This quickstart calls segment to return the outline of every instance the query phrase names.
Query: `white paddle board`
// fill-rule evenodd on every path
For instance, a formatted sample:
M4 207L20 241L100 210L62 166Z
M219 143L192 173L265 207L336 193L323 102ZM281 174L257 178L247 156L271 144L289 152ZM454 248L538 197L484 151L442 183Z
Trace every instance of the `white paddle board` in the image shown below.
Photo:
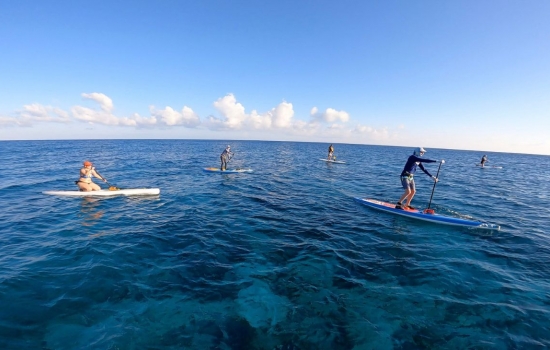
M138 189L126 189L110 190L88 191L45 191L42 193L48 195L63 196L82 197L89 196L104 197L121 195L130 196L158 195L160 192L160 188L142 188Z
M501 166L492 166L486 165L482 167L480 164L476 164L477 167L480 167L484 169L487 168L500 169L504 168Z
M242 173L251 172L254 170L250 169L234 169L220 170L220 168L210 167L202 169L206 172L220 173L225 174L229 174Z
M325 159L319 159L328 163L344 164L346 164L346 162L344 161L333 160Z

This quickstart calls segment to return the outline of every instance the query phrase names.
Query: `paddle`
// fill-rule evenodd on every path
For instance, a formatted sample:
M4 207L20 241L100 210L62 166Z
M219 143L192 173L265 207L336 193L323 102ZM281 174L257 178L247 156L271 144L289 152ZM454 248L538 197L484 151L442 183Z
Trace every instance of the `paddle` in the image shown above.
M108 182L103 175L100 174L94 167L93 169L96 173L97 174L101 177L104 182L108 184L109 188L110 191L114 191L119 190L121 189L119 187Z
M433 186L431 195L428 206L424 211L425 214L433 214L436 212L432 209L430 209L431 204L432 200L436 185L438 181L439 180L435 181ZM436 176L436 179L438 179L440 171L441 165L444 164L444 160L443 159L440 163Z
M109 186L109 190L112 191L116 191L121 189L117 186L110 183L106 181L105 181Z
M230 152L228 156L227 163L227 164L231 161L234 156L234 153L232 152Z

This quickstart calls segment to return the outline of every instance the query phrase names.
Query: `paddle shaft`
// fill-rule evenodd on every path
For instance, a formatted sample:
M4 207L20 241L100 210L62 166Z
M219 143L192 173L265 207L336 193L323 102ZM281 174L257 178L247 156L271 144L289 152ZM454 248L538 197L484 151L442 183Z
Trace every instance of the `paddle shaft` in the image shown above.
M431 195L430 200L428 206L426 210L430 208L432 200L436 185L438 181L434 181L434 185L433 186ZM439 175L442 163L439 164L441 165L439 165L436 177L437 180Z
M104 175L101 175L95 168L93 169L101 178L101 179L111 187L117 187L111 184L107 181L105 179L103 176Z

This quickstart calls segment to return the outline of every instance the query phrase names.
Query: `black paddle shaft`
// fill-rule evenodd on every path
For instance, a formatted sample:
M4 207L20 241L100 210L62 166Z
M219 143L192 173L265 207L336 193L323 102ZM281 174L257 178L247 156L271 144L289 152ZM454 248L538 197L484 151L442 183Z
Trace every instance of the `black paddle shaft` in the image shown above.
M96 174L98 174L104 182L106 182L104 176L103 178L103 174L102 176L99 172L96 172L98 171L94 169L96 168L91 169L93 170L97 173Z
M434 181L434 185L433 186L431 195L428 207L426 208L429 209L430 209L431 204L435 188L437 181ZM437 180L439 175L442 163L439 164L441 165L439 165L436 177Z
M94 171L101 177L104 182L108 184L108 186L113 187L117 187L118 189L118 187L112 184L105 180L105 178L94 168Z

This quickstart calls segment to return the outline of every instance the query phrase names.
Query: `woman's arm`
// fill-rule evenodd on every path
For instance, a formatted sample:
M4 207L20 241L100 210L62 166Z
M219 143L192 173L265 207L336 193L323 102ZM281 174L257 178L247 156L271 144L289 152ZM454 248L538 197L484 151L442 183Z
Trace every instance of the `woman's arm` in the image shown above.
M101 179L101 180L106 182L106 179L105 179L95 171L95 168L92 168L92 175L96 177L97 178Z

